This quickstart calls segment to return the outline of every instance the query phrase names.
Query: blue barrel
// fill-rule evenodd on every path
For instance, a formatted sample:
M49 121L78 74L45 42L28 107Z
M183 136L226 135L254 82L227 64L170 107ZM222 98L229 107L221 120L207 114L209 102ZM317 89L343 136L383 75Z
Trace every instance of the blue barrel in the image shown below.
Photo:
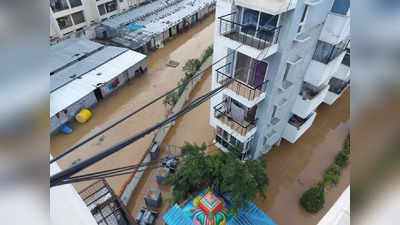
M68 134L72 133L72 129L66 125L62 125L60 129L63 133Z

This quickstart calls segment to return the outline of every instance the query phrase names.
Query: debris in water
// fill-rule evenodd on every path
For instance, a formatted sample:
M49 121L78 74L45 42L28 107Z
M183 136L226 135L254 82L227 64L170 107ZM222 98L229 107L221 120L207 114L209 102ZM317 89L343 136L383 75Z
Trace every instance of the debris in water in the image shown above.
M178 62L173 60L169 60L167 64L167 66L176 68L180 63Z

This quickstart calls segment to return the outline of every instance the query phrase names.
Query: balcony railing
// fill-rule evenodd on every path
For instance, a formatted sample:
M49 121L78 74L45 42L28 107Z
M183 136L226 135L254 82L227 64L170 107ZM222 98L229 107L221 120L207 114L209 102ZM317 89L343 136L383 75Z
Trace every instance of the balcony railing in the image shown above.
M318 44L315 51L312 59L318 61L322 63L327 64L337 57L345 51L345 48L338 47L337 45L332 45L328 43L320 41L318 41Z
M268 80L263 81L262 83L255 86L253 86L249 84L247 84L240 80L236 78L234 78L238 76L242 73L250 73L250 75L254 75L255 73L255 69L251 68L243 68L236 71L235 72L235 76L232 77L231 72L229 74L225 72L222 71L226 70L224 71L232 70L231 66L231 62L221 67L216 70L217 74L217 82L222 85L227 81L231 79L235 80L227 87L238 95L239 95L246 98L250 101L254 100L255 99L261 95L265 90Z
M281 26L277 27L273 25L267 24L263 26L258 26L258 29L256 24L242 24L237 22L237 12L229 14L219 17L219 34L233 40L255 48L261 50L266 48L272 45L277 43Z
M214 114L215 118L219 119L220 121L243 136L247 136L245 135L254 128L256 127L256 119L250 119L246 118L242 121L236 121L232 116L231 112L228 112L223 101L221 103L215 106L214 107Z
M329 90L329 91L338 95L342 93L345 88L347 87L350 82L351 81L345 81L338 79L334 77L332 77L329 82L330 87Z
M290 124L298 129L300 129L300 128L309 118L304 119L294 114L289 120L289 124Z
M120 225L131 225L135 224L126 207L122 202L119 197L115 194L109 185L106 180L102 179L96 181L79 192L80 196L87 206L97 223L97 224Z

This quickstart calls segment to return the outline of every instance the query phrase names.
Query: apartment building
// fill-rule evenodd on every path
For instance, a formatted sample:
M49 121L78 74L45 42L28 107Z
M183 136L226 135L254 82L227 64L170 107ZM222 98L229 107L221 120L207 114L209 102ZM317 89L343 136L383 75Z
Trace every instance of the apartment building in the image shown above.
M61 38L74 32L80 34L90 37L88 38L94 37L94 29L84 30L94 24L100 23L103 20L117 14L144 3L148 0L50 0L50 39L54 39Z
M349 54L346 50L350 37L350 23L349 0L217 0L216 9L216 27L214 49L214 61L225 58L213 66L212 90L229 80L234 79L230 85L211 99L210 123L216 130L215 144L222 151L233 151L243 160L258 157L266 153L275 145L279 145L282 139L294 143L311 127L317 115L316 110L321 103L333 104L349 85L350 74L349 65Z

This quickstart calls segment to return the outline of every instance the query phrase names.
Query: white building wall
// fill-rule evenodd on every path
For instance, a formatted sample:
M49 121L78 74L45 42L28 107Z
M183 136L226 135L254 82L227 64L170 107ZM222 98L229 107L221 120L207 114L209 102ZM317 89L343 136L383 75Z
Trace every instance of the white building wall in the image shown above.
M71 184L67 184L50 188L50 224L55 225L97 225L96 221L83 201L77 192ZM53 175L61 170L57 164L58 163L52 163L50 166L50 174Z
M315 60L312 60L311 63L308 68L304 80L305 81L317 87L321 86L324 83L335 73L337 72L342 61L346 53L347 52L343 52L327 64L325 64Z
M321 90L318 94L311 99L305 99L300 95L298 95L295 104L293 108L293 113L304 119L305 118L317 108L323 101L328 91L329 87L329 85L326 86L326 87Z
M350 225L350 187L349 185L346 189L340 196L329 210L325 216L319 221L318 225Z
M101 17L97 6L113 0L102 0L98 1L94 0L82 0L82 6L71 8L70 5L69 0L66 0L70 8L54 13L50 6L50 38L63 38L64 36L81 28L89 28L90 26L101 22L102 19L108 18L114 15L122 12L134 7L138 6L138 0L116 0L118 6L116 10L102 16ZM60 29L56 19L61 17L70 15L79 11L83 11L85 19L85 23L79 24L72 24L74 25L65 29ZM93 33L95 32L89 30L89 32L85 32L86 38L94 38Z
M329 43L333 45L337 44L342 41L347 39L350 35L350 16L348 15L342 15L330 12L327 17L324 27L321 34L320 40ZM349 15L350 11L348 11Z
M50 133L53 133L61 126L69 121L74 119L76 114L80 112L80 110L84 109L84 108L88 109L93 107L97 102L94 92L92 92L86 96L73 104L66 108L67 112L66 114L62 111L61 110L58 114L59 118L55 115L54 116L50 118Z
M216 69L226 64L227 64L229 58L222 59L228 54L228 48L220 42L218 38L219 34L219 25L220 24L216 23L215 30L215 39L213 49L214 47L213 54L213 63L216 63L218 60L223 59L218 63L213 65L212 70L212 79L211 86L212 84L212 89L216 89L220 86L217 82L217 74ZM232 8L233 6L231 1L225 1L217 0L216 5L216 18L228 14L232 12ZM214 118L214 111L213 107L223 101L223 93L221 92L210 99L210 104L211 102L210 118ZM210 125L216 128L216 119L210 119Z
M283 138L284 138L291 143L293 143L297 141L312 125L316 117L317 113L315 111L307 120L303 125L298 128L294 126L289 123L288 124L284 132Z

